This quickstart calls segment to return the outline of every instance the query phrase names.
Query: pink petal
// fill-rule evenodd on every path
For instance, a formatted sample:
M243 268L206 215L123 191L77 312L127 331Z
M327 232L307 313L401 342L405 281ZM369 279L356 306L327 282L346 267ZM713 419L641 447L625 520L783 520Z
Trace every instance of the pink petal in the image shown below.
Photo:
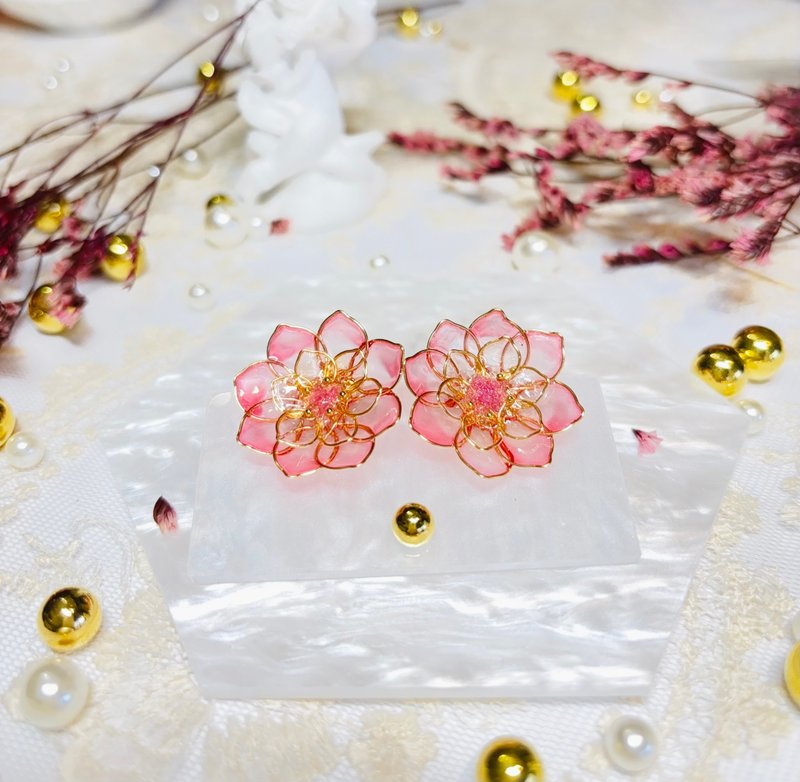
M284 409L278 407L274 400L266 400L253 406L246 411L246 417L273 423L283 414Z
M358 415L358 422L360 426L367 427L376 436L395 424L400 417L401 407L399 399L390 391L385 391L370 410L362 415Z
M521 364L527 363L528 355L528 348L525 333L521 328L507 318L502 310L494 309L477 318L471 325L470 329L478 338L481 345L500 337L507 337L512 340L521 354L522 358Z
M303 328L280 324L276 328L269 340L267 350L268 358L288 366L293 366L301 350L320 350L321 346L317 335Z
M357 322L339 309L324 320L319 329L318 334L330 354L334 355L344 351L362 347L367 341L367 336L365 331Z
M405 374L406 382L411 391L417 396L427 392L433 392L438 389L444 378L443 370L447 355L439 351L433 350L423 350L405 360Z
M294 477L311 473L320 468L321 466L317 458L317 445L312 444L304 447L292 448L283 448L277 445L273 451L273 458L276 464L287 476Z
M301 448L310 445L317 440L318 436L317 426L314 420L291 411L282 414L273 426L275 431L275 436L281 450L287 447Z
M540 467L550 463L554 444L553 435L537 434L523 439L516 439L508 438L504 439L502 447L503 453L512 461L515 466Z
M334 361L327 353L313 350L302 350L298 355L294 365L294 371L296 375L311 380L321 379L325 376L331 378L335 375L336 365Z
M375 444L374 439L356 440L332 447L321 443L317 451L317 460L324 467L331 469L342 469L356 467L364 462L370 456Z
M154 505L153 512L153 518L160 530L162 534L168 534L176 532L178 528L177 518L177 514L172 505L161 495Z
M542 416L542 421L545 427L551 432L560 432L581 418L584 411L571 389L557 381L551 381L537 404Z
M638 443L638 453L640 456L645 455L650 455L654 454L664 439L660 437L655 430L647 432L633 427L632 431Z
M437 350L445 354L452 350L464 350L470 353L476 354L478 349L478 341L474 334L464 327L449 320L444 320L438 324L428 341L428 349Z
M261 402L271 398L272 380L287 373L285 367L272 361L261 361L248 366L234 378L234 383L237 401L245 411Z
M340 373L344 373L352 380L358 380L366 377L367 363L367 352L365 348L357 348L341 352L334 357L334 361Z
M411 415L411 423L412 429L424 438L435 445L452 446L456 435L461 425L459 420L450 416L436 401L436 392L426 392L415 401Z
M403 364L403 348L398 344L385 340L371 340L368 347L367 372L368 376L376 379L385 387L390 389L394 387L399 379Z
M271 453L275 445L277 436L275 422L262 420L245 415L242 420L237 437L238 442L245 446L262 453Z
M526 363L550 378L555 377L560 370L564 359L563 339L560 334L532 330L534 331L526 331L530 348L529 358Z
M484 477L497 477L505 474L511 469L511 461L502 454L500 447L483 450L476 448L466 437L461 429L455 437L455 448L462 461L475 472Z

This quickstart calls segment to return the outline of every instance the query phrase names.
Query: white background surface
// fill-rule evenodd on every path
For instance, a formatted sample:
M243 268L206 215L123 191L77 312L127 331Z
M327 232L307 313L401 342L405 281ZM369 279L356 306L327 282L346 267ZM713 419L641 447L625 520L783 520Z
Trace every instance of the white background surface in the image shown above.
M0 641L0 690L4 691L27 662L43 654L33 617L47 592L68 583L92 584L107 611L103 633L77 660L92 675L93 703L79 724L63 734L49 735L14 720L10 700L0 712L1 780L224 780L468 780L479 748L495 734L521 734L538 748L552 780L623 779L610 770L598 744L603 726L619 712L645 713L654 720L663 738L662 758L648 780L793 780L800 753L800 717L782 689L781 670L790 642L787 623L800 606L800 413L795 392L798 380L797 245L784 246L760 276L714 263L607 272L600 262L609 227L562 245L554 275L565 278L686 367L700 346L727 339L747 322L764 322L783 335L790 355L774 381L745 391L767 408L767 430L749 441L651 695L637 701L356 704L337 703L215 703L199 697L159 594L131 534L93 437L111 407L147 392L148 382L258 301L281 274L281 245L294 237L257 241L225 253L205 247L200 229L203 202L224 183L235 156L228 152L203 183L166 182L150 224L151 269L129 293L104 283L86 286L91 301L82 327L67 339L47 339L25 325L0 356L0 393L19 412L20 426L44 438L49 455L37 471L18 475L0 462L0 585L5 619ZM357 124L409 128L443 122L439 100L456 96L476 108L543 124L563 120L563 109L546 98L552 67L545 52L569 47L622 64L755 85L761 79L797 80L796 49L800 4L775 0L732 5L728 2L654 4L641 0L610 5L578 2L558 6L505 2L452 15L441 42L381 43L358 86L363 105L352 117ZM106 37L59 39L4 26L0 34L5 63L0 79L3 139L14 140L29 122L123 92L122 84L136 85L161 60L208 28L195 3L175 1L141 25ZM391 189L365 225L293 246L308 247L308 271L318 271L314 242L323 240L337 258L333 269L373 271L366 261L385 249L380 238L393 226L407 226L407 244L393 250L388 274L424 271L429 259L418 251L434 237L440 249L440 272L462 274L508 266L497 239L516 219L504 200L479 205L454 194L440 199L434 164L385 154ZM184 291L200 280L216 293L217 307L206 315L189 310ZM41 86L63 56L74 65L52 93ZM604 93L608 119L628 101ZM623 243L634 242L637 224L625 222ZM675 233L667 219L654 228L661 237Z

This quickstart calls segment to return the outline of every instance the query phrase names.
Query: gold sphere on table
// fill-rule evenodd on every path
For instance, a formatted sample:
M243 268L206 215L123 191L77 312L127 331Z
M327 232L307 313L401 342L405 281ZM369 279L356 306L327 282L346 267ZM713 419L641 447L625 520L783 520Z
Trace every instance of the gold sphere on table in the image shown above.
M224 70L216 66L214 62L210 61L205 61L199 66L196 77L198 84L202 87L204 92L211 95L219 93L222 89L224 78Z
M39 331L46 334L53 335L60 334L67 330L67 326L54 316L49 314L51 306L51 296L53 289L51 285L46 284L38 287L34 292L28 302L28 312L29 316Z
M413 7L407 7L398 14L396 22L396 26L398 33L407 37L415 37L420 33L421 17L419 10Z
M800 708L800 641L794 645L786 658L784 669L784 678L786 687L789 695L797 707Z
M602 107L599 99L592 95L576 95L571 104L570 112L573 117L576 117L588 114L597 115L601 113Z
M476 772L476 782L542 782L545 778L541 762L535 751L520 739L511 737L502 737L494 740L485 747L478 761Z
M128 235L120 234L114 236L109 240L104 258L100 261L100 269L107 278L119 282L125 282L131 275L140 276L145 266L145 255L143 246Z
M16 423L15 415L9 405L0 397L0 448L2 448L13 434Z
M102 611L99 603L92 594L78 587L67 587L56 592L46 599L40 610L37 624L40 635L49 648L56 652L70 652L84 647L96 636L102 621Z
M404 505L396 511L394 519L393 530L395 535L404 545L417 546L427 541L434 532L434 522L430 511L424 506L417 503L410 503Z
M752 325L740 330L734 337L733 346L737 351L743 362L747 379L758 382L766 381L775 373L784 361L784 356L782 340L777 333L767 327L756 325Z
M699 352L694 362L694 370L697 375L716 391L724 396L732 396L739 392L746 384L745 366L738 352L731 346L718 344L707 347Z
M579 74L575 71L571 70L557 72L554 76L551 88L552 98L565 103L569 103L579 95L581 82Z
M647 109L652 107L654 102L654 96L649 90L641 89L633 93L631 100L632 105L636 108L643 109Z
M34 222L34 227L41 232L47 234L53 234L60 228L65 218L69 216L71 210L68 202L62 199L46 202L40 207Z

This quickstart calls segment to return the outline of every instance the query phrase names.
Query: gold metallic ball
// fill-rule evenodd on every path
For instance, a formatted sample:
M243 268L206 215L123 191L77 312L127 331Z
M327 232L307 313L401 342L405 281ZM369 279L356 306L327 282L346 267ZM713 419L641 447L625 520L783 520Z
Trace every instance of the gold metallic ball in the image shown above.
M694 362L694 370L697 375L716 391L724 396L731 396L736 394L744 387L746 380L744 363L735 349L726 345L718 344L707 347L699 352Z
M551 90L552 97L557 100L566 103L572 102L579 95L581 82L579 75L576 71L570 70L558 72L554 75Z
M648 90L644 89L637 90L639 91L634 92L631 98L632 105L636 108L643 109L651 108L653 106L654 100L653 94Z
M784 361L784 356L782 340L775 332L765 326L752 325L741 330L734 336L733 345L744 363L745 372L748 380L763 382L770 378L778 369Z
M476 771L476 782L542 782L545 778L541 762L535 751L520 739L511 737L503 737L494 740L485 747L478 761Z
M586 114L599 115L602 109L599 99L592 95L576 95L573 100L571 105L570 112L573 117L581 116Z
M398 14L396 22L396 28L399 33L407 37L414 37L418 35L420 31L421 21L421 17L418 9L411 7L407 7Z
M15 415L9 405L0 397L0 448L2 448L14 432L16 421Z
M800 641L794 645L786 658L784 670L784 678L787 690L793 702L800 708Z
M39 208L34 224L37 229L43 233L48 234L53 234L59 229L64 219L69 215L71 210L68 202L62 199L45 203Z
M100 268L103 274L110 279L119 282L126 282L133 272L134 276L140 276L145 269L145 256L144 249L141 243L136 243L132 237L124 234L119 234L114 236L109 240L104 258L100 261ZM135 244L135 255L133 248Z
M224 70L218 67L211 61L205 61L199 66L196 77L198 84L202 87L204 92L208 94L216 94L220 92L222 88L224 79Z
M403 544L411 546L419 545L427 541L434 531L434 521L429 511L425 506L415 503L410 503L404 505L396 511L394 519L393 530L395 535Z
M229 207L235 205L234 199L228 195L223 193L219 193L211 196L206 203L206 212L218 206L225 206Z
M49 648L57 652L70 652L86 646L96 636L102 621L102 611L99 603L92 594L78 587L66 587L52 594L43 604L40 611L37 624L40 635Z
M50 297L52 293L52 286L45 284L36 289L29 300L28 305L28 314L38 330L43 333L53 335L63 333L67 327L57 318L49 314L51 306Z

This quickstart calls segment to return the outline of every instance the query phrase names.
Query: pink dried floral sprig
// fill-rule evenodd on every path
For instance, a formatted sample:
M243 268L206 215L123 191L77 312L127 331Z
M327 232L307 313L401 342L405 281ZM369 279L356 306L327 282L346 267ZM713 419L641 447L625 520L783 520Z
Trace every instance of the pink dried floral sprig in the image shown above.
M148 158L162 172L180 155L185 146L197 146L228 127L238 116L231 105L232 92L199 84L193 98L187 104L157 120L123 125L120 115L138 101L174 90L156 88L158 82L172 67L212 41L220 41L211 58L217 73L234 70L226 62L236 36L255 3L246 11L212 32L129 96L100 109L83 111L45 124L29 133L21 142L0 153L0 163L4 168L0 177L0 282L15 279L28 269L29 289L22 298L0 302L0 347L6 341L38 284L44 259L55 259L49 277L52 289L72 292L68 310L71 321L78 317L86 300L75 291L75 281L98 274L110 241L119 233L132 237L131 251L135 251L144 234L146 220L160 177L145 176L141 161ZM44 236L33 230L42 211L52 204L64 204L70 212L50 236ZM187 128L200 113L211 117L212 132L181 146ZM26 162L27 153L47 151L52 147L51 162L43 167ZM142 185L122 188L123 181L139 174ZM220 106L232 107L218 120L214 113ZM278 223L272 231L283 232L288 226ZM126 284L133 283L135 272L133 266ZM120 140L119 135L125 128L132 128Z
M278 326L268 342L266 360L254 363L237 375L234 381L237 401L245 412L236 438L241 444L256 451L271 455L278 468L289 477L308 474L321 468L340 469L357 467L370 456L378 436L396 423L400 415L401 403L392 390L399 379L403 363L403 347L383 339L370 340L362 327L342 311L336 311L323 322L317 332L282 324Z
M620 69L581 55L560 51L554 57L562 68L577 71L583 80L602 78L637 83L649 78L665 79L672 91L701 86L737 95L738 105L721 108L738 113L724 122L713 122L708 118L721 107L695 115L673 101L661 105L672 121L641 130L608 127L590 115L576 118L563 129L521 127L508 118L481 118L460 104L453 104L456 123L482 139L444 137L423 131L388 134L390 142L410 152L447 158L441 173L449 179L477 182L489 176L507 175L531 177L540 198L512 231L502 236L502 245L509 251L523 234L535 230L580 228L593 211L608 203L635 199L672 198L690 206L704 223L734 223L739 229L736 236L687 233L659 246L640 245L605 257L610 266L676 261L691 256L715 257L726 254L737 261L765 263L776 241L798 236L800 227L790 216L800 197L800 88L771 84L752 96L744 91L637 70ZM568 185L559 184L555 175L560 167L597 174L596 164L614 164L616 174ZM729 129L737 120L758 115L773 128L736 136Z
M430 337L426 349L406 359L405 376L407 384L416 397L409 421L414 431L433 444L453 448L468 467L483 478L505 475L512 467L543 467L551 462L554 446L554 436L579 420L584 412L573 391L556 379L563 365L563 339L559 334L521 328L507 318L503 311L494 309L475 319L468 328L447 320L439 324Z
M153 519L158 527L162 534L172 534L178 531L178 523L177 514L172 504L161 495L153 506Z
M632 432L637 442L638 450L638 455L651 455L655 453L663 441L663 438L659 436L655 430L649 431L633 428Z

